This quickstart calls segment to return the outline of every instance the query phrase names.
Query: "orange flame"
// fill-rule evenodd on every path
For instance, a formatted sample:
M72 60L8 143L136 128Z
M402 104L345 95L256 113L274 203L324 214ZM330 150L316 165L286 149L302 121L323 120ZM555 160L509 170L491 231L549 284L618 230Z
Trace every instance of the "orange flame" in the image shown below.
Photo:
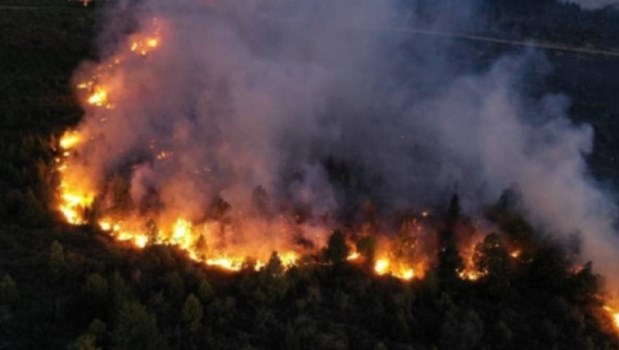
M396 278L404 280L413 280L416 276L415 269L411 267L404 264L394 264L390 259L382 257L376 260L374 266L374 270L376 274L381 275L389 275Z
M603 308L609 315L611 319L613 321L613 325L618 331L619 329L619 311L618 311L611 307L607 305L606 304Z

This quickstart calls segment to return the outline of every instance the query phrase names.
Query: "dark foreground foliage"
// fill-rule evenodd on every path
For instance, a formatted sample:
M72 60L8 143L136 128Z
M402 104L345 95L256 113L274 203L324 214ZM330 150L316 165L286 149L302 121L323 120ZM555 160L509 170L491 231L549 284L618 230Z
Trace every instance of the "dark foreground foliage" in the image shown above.
M264 269L256 272L251 266L237 274L202 268L171 247L153 246L141 251L119 245L104 235L88 229L26 230L16 226L0 231L1 242L13 259L3 254L3 275L0 279L0 348L36 348L44 344L50 348L91 349L189 349L193 348L238 349L616 349L619 343L610 321L603 311L600 297L602 282L587 265L577 272L573 271L566 251L551 241L531 238L535 235L517 215L495 208L488 215L496 220L504 233L490 235L476 247L475 266L489 273L475 282L461 280L452 269L433 268L422 280L405 282L389 277L377 277L363 264L345 263L346 250L341 248L340 233L336 231L325 256L324 265L304 264L285 270L275 253ZM458 250L446 250L437 262L439 266L458 266ZM514 240L526 248L518 259L510 259L506 246Z

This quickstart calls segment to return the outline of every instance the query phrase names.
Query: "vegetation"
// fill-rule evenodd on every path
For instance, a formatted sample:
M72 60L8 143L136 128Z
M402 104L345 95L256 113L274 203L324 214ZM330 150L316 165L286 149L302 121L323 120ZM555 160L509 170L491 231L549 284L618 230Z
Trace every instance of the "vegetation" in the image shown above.
M0 328L0 349L48 348L53 349L163 349L168 348L269 349L619 349L619 340L601 306L602 279L593 273L590 263L575 273L568 254L558 244L536 232L503 200L488 210L487 217L501 229L475 247L474 267L487 273L476 282L463 280L457 274L464 264L454 241L454 227L466 221L460 213L457 197L452 200L441 223L441 251L437 265L421 280L405 282L389 277L376 277L367 265L346 262L349 247L341 231L335 231L324 253L329 265L302 265L285 270L276 252L262 271L247 269L235 275L195 265L174 247L153 246L141 251L114 242L90 226L70 227L61 223L49 206L58 181L54 173L55 140L66 127L76 124L81 113L70 89L70 74L83 59L94 56L93 38L97 24L94 10L61 1L10 0L0 6L27 7L19 9L0 9L0 107ZM598 57L550 56L560 68L551 78L553 86L567 87L569 94L584 96L572 108L578 119L598 115L592 122L603 128L593 164L600 173L613 175L614 163L609 163L617 142L610 137L617 126L605 120L619 114L619 108L603 84L612 78L593 80L591 73L619 72L614 61ZM541 32L533 21L517 21L516 10L494 11L501 26L518 25L524 35L583 44L591 37L562 26L550 33ZM356 243L357 250L370 262L375 256L376 236L362 236ZM511 243L522 247L523 255L516 260L510 258L507 248ZM577 12L583 22L600 14L596 12ZM522 7L547 6L547 2L527 2ZM402 246L407 248L406 236L402 236ZM607 18L614 18L612 12L603 12ZM530 11L541 16L550 12Z

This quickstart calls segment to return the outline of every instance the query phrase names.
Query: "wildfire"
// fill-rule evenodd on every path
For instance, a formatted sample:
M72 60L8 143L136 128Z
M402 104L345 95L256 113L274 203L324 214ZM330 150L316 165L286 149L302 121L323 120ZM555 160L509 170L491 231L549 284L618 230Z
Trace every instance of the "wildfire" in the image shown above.
M107 105L108 99L108 92L104 88L100 86L96 86L93 93L90 95L87 101L89 104L100 107L105 106Z
M184 219L178 219L175 223L173 229L172 239L172 243L176 244L184 249L190 249L192 242L192 224L188 221Z
M250 265L257 269L265 267L273 251L277 251L284 269L296 265L304 254L316 254L324 243L329 230L325 227L309 227L311 245L303 246L293 243L293 233L300 231L295 220L288 220L282 216L281 220L271 226L257 227L243 218L231 225L215 213L211 213L198 220L186 213L153 212L143 216L137 209L129 209L134 203L117 206L110 204L116 199L110 198L130 191L126 188L119 188L90 179L89 173L80 171L81 163L73 161L79 156L80 147L85 147L96 141L87 130L77 130L64 133L58 144L63 153L57 160L57 168L61 178L57 200L57 207L68 223L79 225L95 221L101 230L118 240L140 249L155 243L175 246L186 252L188 257L206 265L236 272ZM97 65L76 86L88 114L96 112L96 119L102 123L114 117L114 108L124 102L120 99L126 91L128 78L124 74L138 65L157 57L155 53L165 45L162 23L154 18L150 24L146 24L144 32L132 34L113 56ZM387 239L379 244L373 266L374 272L379 275L389 275L405 281L422 278L432 258L424 255L433 250L427 248L425 254L416 239L424 234L421 221L428 220L432 215L429 210L424 210L399 233L399 244ZM171 150L164 150L153 140L148 140L149 161L173 161L177 155ZM281 232L272 241L241 243L244 231L271 231ZM461 276L470 280L476 280L482 275L468 268ZM347 256L348 261L360 261L364 258L360 252L354 251ZM96 201L97 209L92 209Z
M126 215L119 217L112 215L98 219L98 226L119 241L125 242L137 248L143 248L151 244L167 244L175 246L187 252L189 258L209 266L237 272L245 267L250 256L255 269L260 269L265 266L272 251L278 249L280 260L284 268L289 268L297 264L302 253L286 246L271 247L266 246L258 252L251 247L217 247L217 242L222 229L221 223L196 223L184 217L160 218L157 223L145 224L146 219ZM82 182L82 178L68 171L72 155L71 151L80 146L85 139L78 131L66 132L58 143L64 152L63 158L59 158L58 166L62 179L59 189L59 201L58 208L70 224L86 224L85 211L93 205L96 191L91 190ZM403 257L402 252L396 255L394 241L386 239L379 244L377 253L378 257L374 262L373 269L377 275L388 275L406 281L422 278L427 265L425 258L412 259ZM484 275L473 268L472 250L464 250L466 269L460 272L461 278L473 281L477 280ZM405 246L413 250L417 243L407 240L415 235L423 232L420 222L413 220L402 238ZM347 257L348 262L360 261L364 257L354 249ZM173 156L172 152L160 151L153 157L158 160ZM514 257L520 256L520 251L515 251L510 254ZM429 216L428 211L420 213L423 218ZM100 101L91 97L86 102ZM203 243L210 242L210 246Z
M483 277L485 273L471 269L465 269L459 273L459 277L462 279L472 281L476 281Z
M602 308L608 313L610 317L613 322L613 326L618 330L619 330L619 311L607 305Z
M73 132L69 132L64 134L59 143L61 148L64 150L68 150L75 147L81 140L80 135L77 133Z
M94 199L94 195L74 187L70 185L66 179L63 179L60 184L59 209L69 223L74 224L81 224L85 223L83 212L84 209L90 207ZM64 151L63 156L68 156L70 150L76 147L81 141L81 136L75 132L66 132L61 138L59 142L60 147ZM66 162L59 160L58 170L62 173L68 168Z
M347 256L347 260L350 261L355 261L360 259L361 258L361 254L355 251L353 252L352 252Z
M374 268L375 273L379 275L390 275L397 278L404 280L411 280L416 277L417 277L414 269L404 264L395 264L387 258L380 258L375 261Z
M155 17L152 21L153 33L150 35L146 35L138 34L134 35L132 40L130 40L129 44L129 48L131 52L136 53L142 56L145 56L160 46L160 28L158 20Z
M133 52L138 53L143 56L145 56L159 45L159 38L155 37L148 38L137 40L131 43L130 50Z
M388 273L389 269L390 261L386 259L378 259L375 263L374 267L374 271L378 274L380 275L384 275Z

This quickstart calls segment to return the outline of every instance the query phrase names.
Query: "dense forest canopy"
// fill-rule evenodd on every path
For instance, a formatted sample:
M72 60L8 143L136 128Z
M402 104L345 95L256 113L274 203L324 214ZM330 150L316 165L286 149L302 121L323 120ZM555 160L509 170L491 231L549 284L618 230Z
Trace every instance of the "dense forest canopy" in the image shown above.
M0 142L0 339L0 349L40 348L103 349L169 348L272 349L619 349L619 326L613 315L608 286L594 264L582 260L582 233L559 237L537 227L523 211L517 184L471 212L458 194L463 185L443 188L442 197L429 207L397 209L386 214L384 199L366 200L363 180L367 169L332 156L321 159L331 181L337 184L339 209L320 243L288 264L283 251L270 251L257 269L255 260L247 259L233 272L199 263L179 244L150 244L140 249L130 242L119 242L95 221L97 212L90 206L76 226L67 223L65 215L57 209L63 136L84 121L87 105L72 75L84 60L102 62L101 41L114 39L97 37L107 23L106 10L113 2L95 1L86 6L73 2L10 0L0 6L1 135ZM532 40L615 51L619 13L612 7L582 10L577 4L552 1L475 1L478 20L473 27L450 9L460 1L415 1L415 11L427 19L441 12L453 15L451 31L466 27L467 33L513 40ZM618 68L617 57L553 50L542 52L549 68L539 79L525 82L530 96L564 92L572 101L567 113L573 121L591 123L595 135L593 151L587 160L593 174L612 187L619 177L615 163L618 105L612 94ZM505 44L421 36L418 40L438 41L457 46L462 65L449 68L455 71L470 69L484 73L499 56L522 49ZM422 276L380 272L384 234L388 231L390 263L425 259L423 268L409 267ZM212 222L223 222L234 209L224 198L217 198L210 209ZM127 204L128 192L122 176L112 177L115 210ZM252 196L256 210L264 210L269 193L258 186ZM306 207L297 207L286 213L300 222L310 215ZM425 29L440 29L441 21L427 20ZM148 50L148 40L134 51Z

